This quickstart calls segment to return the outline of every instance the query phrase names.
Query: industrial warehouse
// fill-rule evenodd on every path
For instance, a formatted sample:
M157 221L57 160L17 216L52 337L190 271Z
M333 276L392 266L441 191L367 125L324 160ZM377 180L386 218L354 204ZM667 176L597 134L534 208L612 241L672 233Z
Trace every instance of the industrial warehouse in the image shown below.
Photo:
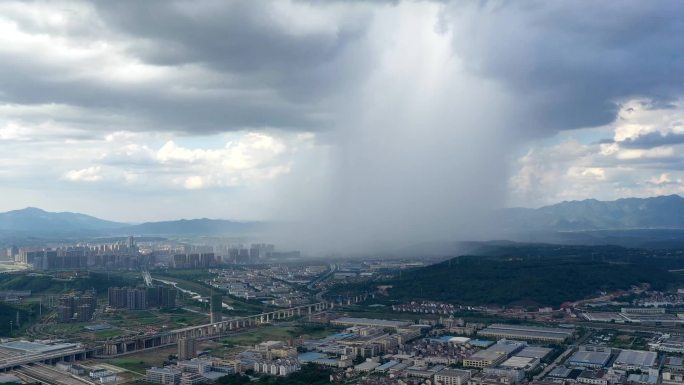
M385 328L383 327L398 328L405 327L411 324L410 322L403 321L387 320L377 319L359 318L345 317L341 317L330 321L331 324L343 326L361 326L378 327Z
M547 342L552 343L561 343L573 336L574 331L565 329L516 325L498 324L493 324L488 327L478 332L478 335L494 338L519 339L531 341Z

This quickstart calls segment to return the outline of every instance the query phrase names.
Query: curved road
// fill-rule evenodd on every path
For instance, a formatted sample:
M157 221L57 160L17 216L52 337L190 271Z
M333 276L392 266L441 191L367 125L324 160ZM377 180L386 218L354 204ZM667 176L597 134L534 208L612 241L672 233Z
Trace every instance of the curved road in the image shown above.
M329 263L329 269L327 272L313 280L313 281L306 286L310 290L314 290L315 285L327 279L331 276L336 272L338 268L337 264ZM314 295L315 299L319 302L323 302L323 296L328 290L322 290Z

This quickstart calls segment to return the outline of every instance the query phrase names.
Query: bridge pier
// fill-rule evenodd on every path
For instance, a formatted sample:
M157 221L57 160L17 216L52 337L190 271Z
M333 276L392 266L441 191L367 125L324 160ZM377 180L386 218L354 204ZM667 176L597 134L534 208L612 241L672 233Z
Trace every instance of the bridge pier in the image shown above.
M272 322L298 316L309 315L326 309L333 308L334 304L326 302L304 305L284 309L279 309L265 313L243 317L235 318L213 323L184 328L177 331L170 331L150 336L138 336L128 339L106 341L100 348L98 355L112 356L125 354L144 349L148 349L175 344L180 337L191 338L213 338L223 335L227 332ZM81 358L75 356L63 358L66 360L76 360ZM358 298L348 298L348 301L357 300Z

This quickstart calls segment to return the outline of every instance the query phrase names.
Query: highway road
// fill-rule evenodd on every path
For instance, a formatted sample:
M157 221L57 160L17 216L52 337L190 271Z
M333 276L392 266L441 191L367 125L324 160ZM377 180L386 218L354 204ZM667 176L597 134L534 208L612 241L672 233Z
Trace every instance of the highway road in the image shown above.
M316 278L307 285L308 290L314 290L316 284L325 280L333 274L335 273L335 272L338 268L337 264L330 263L329 266L328 271Z
M327 279L331 276L336 272L338 268L337 264L330 263L328 271L322 275L313 280L307 287L310 291L315 289L315 285ZM324 302L323 296L328 290L322 290L314 296L317 302Z

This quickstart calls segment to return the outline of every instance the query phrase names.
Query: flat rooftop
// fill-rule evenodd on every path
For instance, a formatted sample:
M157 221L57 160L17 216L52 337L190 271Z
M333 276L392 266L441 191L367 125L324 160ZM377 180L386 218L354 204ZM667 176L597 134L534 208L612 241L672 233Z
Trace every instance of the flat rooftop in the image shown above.
M66 349L73 348L77 347L77 344L69 343L46 344L35 342L25 341L21 340L19 341L13 341L2 344L0 344L0 349L5 349L17 352L24 354L40 354Z
M451 369L445 369L438 372L437 371L437 375L453 377L468 378L471 376L471 372L467 370Z
M506 368L523 369L528 367L532 365L536 362L538 362L536 358L530 357L513 356L507 360L500 364L500 366Z
M493 345L486 349L477 352L470 356L469 359L476 360L494 361L503 355L507 356L513 353L518 350L522 348L522 343L515 342L511 342L501 343L501 342Z
M571 330L560 328L543 327L537 326L518 325L508 324L502 324L496 323L490 325L489 328L494 328L504 330L527 331L533 332L536 331L540 331L548 333L568 334L569 335L574 332Z
M664 361L664 366L667 367L679 368L684 366L684 360L682 357L672 356L667 356Z
M651 367L655 365L657 358L657 353L649 351L629 350L622 350L616 359L614 364L619 365L634 366L647 367Z
M586 351L581 350L576 352L568 359L568 363L573 364L579 365L602 366L606 365L610 359L612 353L608 352Z
M493 324L488 327L478 332L478 334L486 335L489 334L504 334L519 337L531 337L554 338L564 339L573 336L573 330L531 326L500 324Z
M410 323L405 321L389 320L378 319L360 318L346 317L342 317L331 321L333 323L343 324L350 325L373 326L390 327L396 327L394 328L403 327L409 325Z
M541 359L545 357L552 352L552 348L546 348L538 346L527 346L517 353L516 356L523 357L528 357Z

